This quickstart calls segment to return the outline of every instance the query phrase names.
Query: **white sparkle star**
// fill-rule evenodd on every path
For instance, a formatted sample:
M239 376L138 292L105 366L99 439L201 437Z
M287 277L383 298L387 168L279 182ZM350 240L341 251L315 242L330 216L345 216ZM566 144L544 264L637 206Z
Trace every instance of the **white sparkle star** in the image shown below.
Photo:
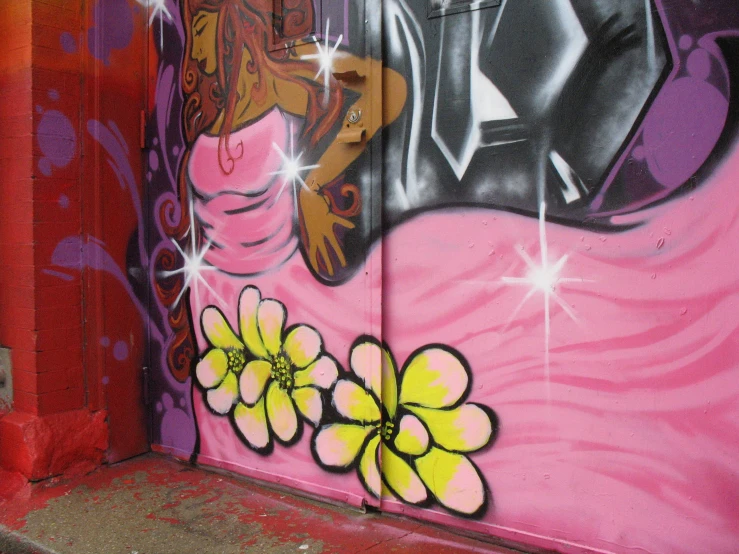
M331 75L333 68L333 63L335 55L343 39L343 34L340 34L332 48L329 44L329 39L330 19L326 19L326 31L323 38L324 44L322 45L320 41L316 42L317 54L302 55L301 58L306 60L315 59L319 60L319 69L314 78L318 78L322 73L324 82L324 103L328 102L329 84Z
M150 27L157 15L159 15L160 21L160 38L161 48L163 51L163 17L166 16L169 21L173 21L172 15L166 5L166 0L136 0L140 5L151 8L149 23Z
M204 263L204 258L213 243L212 239L205 243L200 250L197 249L196 238L196 234L194 231L195 222L194 215L194 205L192 199L190 199L190 226L188 232L190 236L190 253L185 252L176 241L172 239L173 244L182 257L184 261L183 267L176 270L159 272L159 276L165 278L179 274L184 274L185 280L182 289L172 305L173 308L177 306L187 289L191 287L195 297L195 301L198 302L199 296L198 286L202 283L221 304L225 307L225 303L222 299L205 279L201 272L217 270L216 267Z
M289 157L277 144L273 142L273 147L279 154L283 161L282 169L270 173L270 175L285 175L283 183L278 192L275 202L280 198L288 182L292 182L294 194L297 200L297 187L298 183L307 190L311 191L300 174L303 172L321 167L317 165L300 166L300 162L303 154L302 151L296 158L294 153L293 136L294 136L293 129L291 122L289 132Z
M502 277L502 281L509 285L521 285L531 287L509 318L509 323L513 320L524 305L535 293L540 292L544 295L545 345L545 367L548 396L549 390L550 312L551 300L555 301L572 320L578 322L577 317L569 305L563 301L555 289L558 283L590 282L581 278L568 278L560 276L569 256L565 255L552 264L549 259L545 217L546 209L546 203L541 201L539 212L539 244L541 259L541 263L537 264L521 246L517 251L528 267L528 271L525 277Z

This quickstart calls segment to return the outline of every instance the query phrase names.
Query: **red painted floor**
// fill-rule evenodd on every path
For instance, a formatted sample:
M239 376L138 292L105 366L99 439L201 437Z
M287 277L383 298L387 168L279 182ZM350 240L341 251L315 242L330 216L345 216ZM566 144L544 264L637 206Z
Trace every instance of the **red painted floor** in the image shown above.
M470 553L489 552L510 554L514 551L457 535L416 521L378 514L367 514L298 497L233 477L216 474L156 455L147 455L112 466L107 466L83 477L59 478L31 485L16 475L0 472L0 554L27 552L158 554L256 552L355 553L370 550L379 553Z

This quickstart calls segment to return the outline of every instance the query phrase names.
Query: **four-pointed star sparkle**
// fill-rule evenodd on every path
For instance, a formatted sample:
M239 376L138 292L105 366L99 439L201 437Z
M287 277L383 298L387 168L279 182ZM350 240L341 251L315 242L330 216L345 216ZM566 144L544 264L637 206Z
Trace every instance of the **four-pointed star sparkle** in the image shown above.
M343 34L339 35L333 47L329 46L329 42L330 19L326 19L326 31L323 38L324 44L322 45L320 41L316 42L317 54L302 55L301 58L306 60L315 59L319 61L319 69L315 76L316 79L323 74L324 88L324 105L328 100L330 79L333 69L333 64L336 53L343 39Z
M297 187L298 183L307 190L311 190L301 176L301 172L321 167L315 164L304 166L299 165L303 154L302 151L296 158L294 152L293 138L294 134L291 122L289 130L289 157L277 144L273 142L272 146L278 153L283 161L282 169L270 173L270 175L283 175L284 179L283 183L278 192L275 202L280 198L288 182L292 182L294 194L297 200Z
M137 0L139 4L152 9L151 10L149 24L151 26L156 16L159 15L160 21L160 43L161 49L162 51L164 46L163 37L163 17L166 16L170 22L174 20L171 13L166 5L167 0Z
M206 288L225 307L225 303L207 281L202 274L203 272L216 270L217 268L204 262L204 258L213 243L212 239L208 241L198 250L195 228L194 207L192 199L190 199L189 214L190 212L190 226L188 232L190 236L190 246L189 253L182 249L178 242L172 239L173 244L182 257L184 261L183 267L170 271L163 271L159 273L160 277L166 278L178 274L184 274L185 278L182 289L172 305L172 308L176 307L182 298L187 289L192 288L196 303L199 299L198 285L203 284Z
M564 255L553 263L550 263L548 252L548 244L546 234L546 203L541 201L539 212L539 247L541 260L538 265L521 246L517 251L529 269L524 277L502 277L502 281L509 285L520 285L530 287L528 291L510 317L509 321L513 320L525 303L537 292L542 292L544 299L545 352L545 368L547 384L549 384L550 319L551 300L554 300L573 321L578 321L576 315L568 304L563 301L555 289L559 283L587 282L581 278L570 278L562 277L561 273L569 256Z

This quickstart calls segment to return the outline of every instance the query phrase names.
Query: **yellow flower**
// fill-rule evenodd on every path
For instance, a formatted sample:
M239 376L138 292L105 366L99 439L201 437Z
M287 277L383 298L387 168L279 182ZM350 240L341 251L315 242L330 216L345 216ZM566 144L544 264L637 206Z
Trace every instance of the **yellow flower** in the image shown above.
M356 467L361 481L369 492L379 497L385 487L397 497L411 504L423 504L434 498L448 510L470 516L482 515L487 502L487 489L477 468L464 454L476 451L491 443L497 426L497 418L491 409L471 403L463 403L469 391L470 371L460 354L443 345L428 345L411 354L401 373L399 386L396 365L391 353L372 337L360 337L351 350L350 365L356 379L340 379L333 389L333 405L342 420L324 425L314 434L312 448L317 461L327 470L346 470Z
M225 415L230 411L238 397L238 380L237 376L244 368L246 361L244 345L235 334L229 325L221 311L217 307L209 306L202 313L201 322L204 333L209 343L213 346L196 365L196 377L201 386L206 390L206 400L211 410L220 415Z
M235 426L249 446L259 451L265 451L270 447L272 434L284 444L290 444L299 438L300 421L298 414L314 425L319 425L323 412L322 391L331 387L338 377L337 363L329 356L323 353L322 339L316 330L306 325L295 325L285 330L286 310L283 304L273 299L262 299L258 289L250 286L243 289L239 301L239 321L241 336L246 347L254 359L246 364L239 378L239 392L241 401L237 405L233 415Z

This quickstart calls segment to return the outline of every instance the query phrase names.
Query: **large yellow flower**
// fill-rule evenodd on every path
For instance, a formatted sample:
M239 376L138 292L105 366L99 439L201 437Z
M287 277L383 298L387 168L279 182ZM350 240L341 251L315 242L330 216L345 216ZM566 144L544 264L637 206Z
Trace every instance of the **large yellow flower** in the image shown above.
M443 345L431 345L421 348L411 355L401 373L399 387L397 369L391 353L371 337L361 337L353 346L350 356L350 366L356 378L338 380L333 391L333 404L342 421L324 425L314 434L312 448L317 461L327 470L346 470L356 467L361 481L369 492L379 497L385 487L404 502L420 505L434 499L450 511L470 516L481 515L487 503L487 489L477 468L464 454L476 451L491 443L497 427L497 418L490 408L464 402L470 386L470 371L460 354Z
M272 434L282 443L290 444L299 438L300 422L298 414L314 425L319 425L323 412L322 391L331 387L338 377L337 363L323 352L322 338L316 330L306 325L295 325L285 330L286 310L283 304L273 299L262 299L258 289L250 286L243 289L239 301L239 322L241 338L254 359L248 362L240 373L239 386L240 401L234 410L233 421L244 439L254 450L263 451L270 447Z

